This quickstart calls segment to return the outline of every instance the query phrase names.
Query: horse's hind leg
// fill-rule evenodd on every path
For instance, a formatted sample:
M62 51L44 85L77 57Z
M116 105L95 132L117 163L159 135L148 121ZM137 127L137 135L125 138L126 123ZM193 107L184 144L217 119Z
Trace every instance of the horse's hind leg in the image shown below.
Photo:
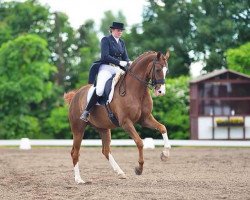
M79 159L79 157L80 153L79 153L83 136L84 135L84 131L87 124L85 122L81 122L81 126L80 124L78 124L74 126L72 124L73 140L73 144L71 152L71 155L74 167L74 174L75 182L78 184L85 183L82 179L80 175L79 164L78 165Z
M167 131L166 127L162 124L160 123L156 120L155 119L152 114L151 114L144 118L144 119L140 124L144 127L145 127L158 130L161 133L164 140L164 148L161 154L161 159L162 161L166 161L169 157L170 156L170 152L171 146L168 139Z
M125 173L122 170L116 162L113 157L111 153L110 147L111 139L111 134L110 129L101 129L103 130L98 130L101 136L102 140L102 152L105 157L106 157L113 169L118 175L120 179L125 179L126 177Z

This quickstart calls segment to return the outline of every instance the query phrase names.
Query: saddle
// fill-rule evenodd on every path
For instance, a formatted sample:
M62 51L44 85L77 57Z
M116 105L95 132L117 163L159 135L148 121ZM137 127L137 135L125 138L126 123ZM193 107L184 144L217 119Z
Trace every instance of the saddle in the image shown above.
M103 95L99 98L97 104L95 105L101 105L105 106L106 110L108 113L109 118L112 122L114 125L119 126L119 123L116 117L113 113L110 107L110 104L113 98L115 86L118 82L122 74L123 73L118 73L114 75L106 82L104 91ZM95 85L92 85L89 90L88 93L87 98L87 102L89 102L89 100L93 93L95 89Z

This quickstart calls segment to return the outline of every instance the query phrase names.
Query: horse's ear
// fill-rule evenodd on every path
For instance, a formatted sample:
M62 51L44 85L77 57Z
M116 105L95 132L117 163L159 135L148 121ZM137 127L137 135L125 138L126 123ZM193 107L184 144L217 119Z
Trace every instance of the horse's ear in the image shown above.
M160 60L161 54L161 52L157 52L157 60Z
M168 48L165 56L167 60L170 56L170 52Z

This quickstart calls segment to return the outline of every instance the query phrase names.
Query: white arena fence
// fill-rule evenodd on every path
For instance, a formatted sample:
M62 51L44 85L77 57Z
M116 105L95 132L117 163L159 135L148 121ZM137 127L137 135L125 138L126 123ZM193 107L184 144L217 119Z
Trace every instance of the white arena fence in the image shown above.
M171 147L172 146L194 146L207 147L211 146L216 147L250 147L250 141L248 140L241 141L229 140L170 140ZM29 139L25 138L25 140L29 142L31 146L72 146L74 140L70 139L48 139L50 140L42 139ZM111 146L136 146L134 141L130 139L113 139L111 142ZM150 148L156 146L163 146L163 139L158 139L146 138L142 141L144 141L144 146ZM101 146L102 144L101 140L99 139L84 139L82 142L82 146ZM0 146L20 146L22 140L0 140Z

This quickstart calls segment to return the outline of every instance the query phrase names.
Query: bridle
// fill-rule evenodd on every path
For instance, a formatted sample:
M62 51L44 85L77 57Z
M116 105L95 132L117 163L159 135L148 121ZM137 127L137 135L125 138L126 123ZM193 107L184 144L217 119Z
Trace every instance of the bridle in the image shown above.
M149 77L146 81L144 80L143 80L134 73L132 72L132 68L129 68L127 72L133 77L140 82L146 86L146 87L153 88L158 84L163 84L165 83L165 79L156 79L156 64L162 66L162 68L168 65L166 61L166 64L165 65L160 63L160 62L157 61L157 58L154 58L153 61L152 66L149 73L150 75L151 73L150 78Z
M163 84L165 83L165 79L156 79L156 66L157 64L162 66L163 67L161 68L166 67L168 71L168 65L167 61L165 65L157 61L157 55L153 60L152 66L150 70L150 78L149 78L146 80L144 80L139 77L132 71L133 67L133 66L127 70L125 74L121 79L121 83L119 87L119 92L120 96L124 97L126 94L126 89L125 78L128 74L130 75L141 83L145 86L145 90L148 86L149 89L155 89L156 85L159 84ZM168 72L167 70L166 73ZM151 79L151 83L150 81Z

